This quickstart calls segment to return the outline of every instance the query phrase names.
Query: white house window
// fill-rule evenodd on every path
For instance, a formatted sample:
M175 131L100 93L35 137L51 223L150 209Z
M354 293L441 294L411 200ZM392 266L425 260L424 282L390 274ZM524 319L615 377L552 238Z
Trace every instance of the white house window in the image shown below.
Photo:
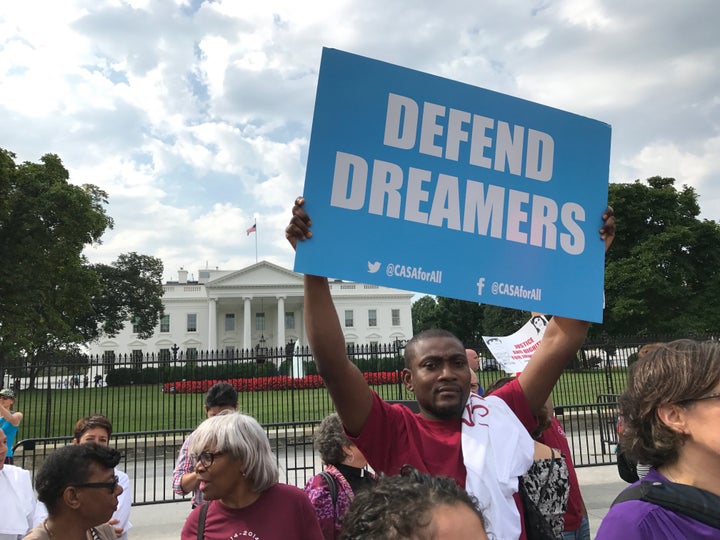
M170 331L170 315L168 314L164 314L161 319L160 324L160 332L163 333L169 333Z
M260 312L256 313L256 321L255 330L263 332L265 329L265 313L263 312Z
M392 317L392 325L394 326L398 326L401 324L400 321L400 309L392 309L391 313Z
M106 366L106 370L114 368L116 357L115 351L109 350L103 352L102 357L102 363Z
M190 332L196 332L197 330L197 314L193 313L189 313L191 314L187 314L187 331Z
M225 331L228 332L234 332L235 330L235 314L233 313L227 313L225 316Z
M196 348L191 347L186 349L186 360L197 360L198 356L198 352Z
M345 327L353 327L354 325L354 319L353 310L345 310Z
M142 350L136 349L131 351L131 360L133 365L137 368L141 366L143 358L143 354Z
M133 320L132 325L132 333L137 334L139 333L138 319L137 318Z
M158 355L158 360L161 365L167 365L170 363L171 357L171 353L170 349L166 348L164 348L159 350Z
M375 309L371 309L369 310L368 311L368 326L373 327L377 326L377 310Z
M293 312L285 312L285 329L295 329L295 313Z

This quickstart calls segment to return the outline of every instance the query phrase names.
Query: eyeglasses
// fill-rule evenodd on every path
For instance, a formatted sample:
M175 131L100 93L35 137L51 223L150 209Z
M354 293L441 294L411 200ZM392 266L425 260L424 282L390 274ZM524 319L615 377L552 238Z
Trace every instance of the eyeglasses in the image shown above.
M212 466L216 457L221 456L224 452L212 452L206 451L201 453L197 456L191 456L196 462L200 462L204 468L208 468Z
M715 392L696 398L692 398L684 400L681 400L676 403L681 404L682 404L694 402L720 398L720 392Z
M87 483L73 484L73 487L80 488L104 488L109 489L110 493L114 493L119 482L119 478L116 474L111 482L93 482Z

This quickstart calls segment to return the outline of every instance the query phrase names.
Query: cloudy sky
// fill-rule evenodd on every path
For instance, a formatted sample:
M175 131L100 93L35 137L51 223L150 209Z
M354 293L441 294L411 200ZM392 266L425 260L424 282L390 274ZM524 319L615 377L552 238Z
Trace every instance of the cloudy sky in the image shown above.
M256 262L256 256L290 268L294 257L282 234L294 197L302 192L321 48L332 47L498 91L607 122L613 129L610 181L627 182L656 175L670 176L698 190L703 217L720 221L720 3L716 0L537 0L361 0L216 0L3 0L0 4L0 147L16 152L18 160L36 161L45 153L57 153L70 171L72 183L93 183L108 192L115 228L86 253L93 262L109 262L129 250L162 258L167 279L175 279L181 266L196 276L199 268L237 269ZM257 218L257 237L244 232Z

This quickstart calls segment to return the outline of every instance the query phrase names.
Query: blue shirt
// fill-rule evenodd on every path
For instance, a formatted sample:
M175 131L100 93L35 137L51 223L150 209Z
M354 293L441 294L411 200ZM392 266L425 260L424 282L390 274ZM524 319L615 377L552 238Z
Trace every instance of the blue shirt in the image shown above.
M16 435L19 427L12 424L4 418L0 418L0 428L5 432L7 439L7 444L8 448L7 457L13 457L13 446Z

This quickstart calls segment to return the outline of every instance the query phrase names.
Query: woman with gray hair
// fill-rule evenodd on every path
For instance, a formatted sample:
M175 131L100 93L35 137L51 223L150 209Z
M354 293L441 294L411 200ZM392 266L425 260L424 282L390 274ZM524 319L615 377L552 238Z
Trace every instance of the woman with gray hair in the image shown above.
M684 339L659 345L637 360L629 372L627 389L618 402L624 419L624 429L621 435L621 444L630 457L651 466L647 475L620 495L603 520L596 536L597 540L622 538L627 540L688 539L715 539L720 538L720 438L720 346L717 342L700 342Z
M181 540L194 540L198 538L209 540L222 540L241 537L258 538L276 538L306 540L321 540L323 537L312 506L301 489L278 482L278 468L265 431L254 418L240 413L232 413L208 418L194 431L190 451L196 461L195 470L199 479L199 487L207 503L194 509L188 517L181 533Z
M304 488L314 508L324 536L326 540L333 540L340 537L341 520L355 494L374 483L374 475L364 468L367 464L365 457L355 445L346 438L338 413L332 413L323 419L315 436L314 443L324 465L323 472L309 479Z

